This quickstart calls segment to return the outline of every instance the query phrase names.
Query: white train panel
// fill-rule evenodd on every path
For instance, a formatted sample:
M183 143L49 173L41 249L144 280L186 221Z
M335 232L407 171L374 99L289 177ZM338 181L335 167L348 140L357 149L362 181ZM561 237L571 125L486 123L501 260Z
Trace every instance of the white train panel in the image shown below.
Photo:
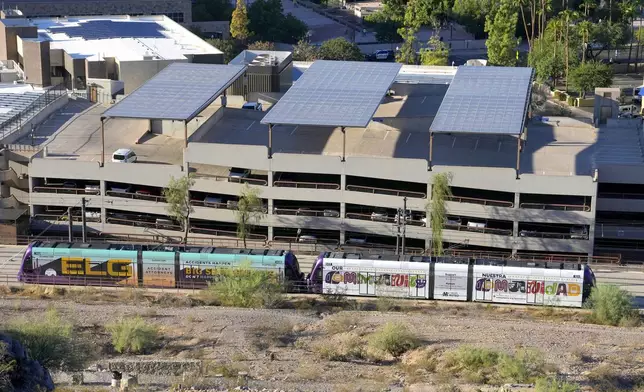
M583 271L520 267L511 267L477 265L473 266L473 288L472 297L474 301L502 303L548 305L554 306L581 307L583 295Z
M323 267L323 292L329 294L339 294L357 296L380 296L404 298L429 298L428 284L430 263L382 261L358 259L325 259Z
M467 264L435 263L434 278L434 283L433 298L441 300L467 301L468 277L468 270L469 268Z

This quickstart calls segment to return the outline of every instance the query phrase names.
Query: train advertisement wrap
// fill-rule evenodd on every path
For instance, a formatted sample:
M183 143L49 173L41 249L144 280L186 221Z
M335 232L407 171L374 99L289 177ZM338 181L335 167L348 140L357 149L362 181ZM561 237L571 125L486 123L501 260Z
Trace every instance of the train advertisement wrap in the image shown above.
M143 251L142 253L143 284L152 287L175 287L175 252Z
M539 268L526 268L491 266L483 266L475 265L473 273L473 301L496 302L501 303L545 305L569 307L581 307L583 299L583 271L576 271Z
M467 301L468 285L468 275L469 269L467 264L458 264L436 263L434 273L434 283L433 298L443 300Z
M371 260L325 259L323 270L323 292L357 296L380 296L404 298L420 298L425 299L429 298L428 286L429 268L429 263L380 261L376 264Z
M58 249L33 247L32 252L31 265L26 267L32 277L39 282L44 283L65 284L85 282L106 285L136 285L136 269L137 251L127 251L91 249L78 249L64 248Z
M182 281L188 281L192 283L206 283L213 280L220 275L220 270L226 268L240 267L271 272L282 276L284 271L284 256L243 255L239 254L215 254L193 253L180 253L179 258L180 265L179 278Z

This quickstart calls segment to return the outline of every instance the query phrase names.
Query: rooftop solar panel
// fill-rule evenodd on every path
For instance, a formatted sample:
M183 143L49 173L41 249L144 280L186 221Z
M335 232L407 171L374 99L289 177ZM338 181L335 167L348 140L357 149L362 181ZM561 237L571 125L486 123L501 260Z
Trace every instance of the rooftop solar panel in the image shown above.
M374 63L318 60L314 63L308 69L268 113L262 120L262 124L280 124L328 126L366 127L401 68L401 64L391 63Z
M246 66L242 65L201 64L185 63L172 63L144 84L111 108L104 112L102 116L109 117L178 120L190 120L211 103L246 70Z
M88 40L108 39L119 38L167 38L162 32L164 28L156 22L123 21L101 20L93 20L89 21L81 22L77 26L52 27L48 29L53 33L64 33L71 37L79 37Z
M524 67L506 67L460 66L457 71L451 83L436 115L430 127L430 132L518 135L523 131L533 74L533 69Z

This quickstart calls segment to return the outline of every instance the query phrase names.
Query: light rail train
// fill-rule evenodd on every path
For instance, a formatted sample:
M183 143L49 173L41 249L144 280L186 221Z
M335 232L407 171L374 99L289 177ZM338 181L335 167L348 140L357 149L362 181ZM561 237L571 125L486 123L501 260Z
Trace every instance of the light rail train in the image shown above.
M360 253L326 252L319 255L306 278L302 273L296 256L288 250L240 249L189 246L77 243L36 241L29 245L24 255L18 278L25 283L189 288L204 287L218 276L221 268L246 267L274 273L293 291L354 296L381 296L418 299L581 307L595 283L594 273L587 264L455 257L376 255Z

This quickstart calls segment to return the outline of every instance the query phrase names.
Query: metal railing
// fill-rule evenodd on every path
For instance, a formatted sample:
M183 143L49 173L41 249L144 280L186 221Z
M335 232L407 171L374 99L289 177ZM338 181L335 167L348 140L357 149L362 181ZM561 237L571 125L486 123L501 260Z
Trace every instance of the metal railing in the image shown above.
M329 212L325 212L324 210L294 209L274 207L273 212L274 214L281 215L307 216L312 217L326 217L339 218L339 212L334 209L332 214L329 209Z
M134 193L130 192L112 191L106 191L106 196L134 199L149 201L160 202L165 202L166 198L164 196L160 196L144 194L134 192Z
M389 223L397 223L397 218L388 216L384 217L380 215L367 214L359 213L346 213L345 216L349 219L368 220L376 222ZM424 227L426 223L420 220L407 219L406 222L407 225L417 226Z
M512 230L506 229L501 229L484 227L480 228L463 225L445 225L444 228L445 230L464 231L473 232L477 232L485 234L491 234L508 236L512 236Z
M39 219L57 221L68 221L67 215L53 214L36 214L32 217ZM86 216L86 222L100 222L102 217L90 214ZM82 216L72 214L72 222L82 222Z
M624 199L634 199L632 200L640 199L644 199L644 194L640 193L624 193L604 192L600 192L602 193L598 193L598 198L603 198Z
M214 208L228 209L228 204L226 203L221 203L207 202L203 200L190 199L190 203L191 205L196 206Z
M577 238L573 237L579 235L568 233L541 232L533 231L519 231L519 238L536 238L559 239L571 239L584 240L588 240L588 234L585 235L585 238Z
M106 223L111 223L131 226L140 227L144 227L169 230L180 231L182 230L181 226L173 224L167 223L159 223L150 221L132 220L121 218L109 217L109 215L106 219Z
M276 187L283 187L300 188L319 189L336 190L340 190L340 184L330 183L303 182L297 181L274 181L273 185Z
M57 187L59 186L35 186L32 191L39 193L45 193L68 194L80 194L84 195L87 194L92 195L96 195L96 192L94 191L87 192L85 188Z
M347 185L345 190L351 191L362 192L367 193L389 195L394 196L416 198L426 198L426 194L421 192L406 191L382 188L372 187L353 185Z
M497 200L484 199L468 197L452 196L446 198L446 200L449 201L463 203L478 204L488 206L492 206L513 208L514 206L513 202Z
M246 177L244 178L224 176L210 174L197 172L195 172L195 177L208 178L212 178L218 181L226 181L236 183L247 183L253 185L266 186L269 182L266 180Z
M610 264L619 264L621 261L621 255L605 256L590 256L563 254L533 254L520 252L513 256L510 253L489 251L467 250L446 250L444 254L459 257L465 257L489 259L497 259L523 261L545 261L558 262L581 263Z
M237 232L235 231L222 230L216 229L197 227L192 226L189 230L190 233L211 235L221 237L237 238ZM265 235L249 233L248 232L247 237L248 240L255 240L266 241L268 237Z
M537 203L520 203L520 208L531 209L551 210L566 211L577 211L590 212L592 207L585 205L573 205L559 204Z
M324 244L335 245L335 246L339 245L339 240L332 239L326 238L320 238L310 239L304 236L295 237L289 236L274 236L274 242L300 243L317 244Z
M0 126L0 141L21 127L36 114L53 102L62 96L67 95L67 90L63 83L49 88L46 91L23 110L4 122Z

